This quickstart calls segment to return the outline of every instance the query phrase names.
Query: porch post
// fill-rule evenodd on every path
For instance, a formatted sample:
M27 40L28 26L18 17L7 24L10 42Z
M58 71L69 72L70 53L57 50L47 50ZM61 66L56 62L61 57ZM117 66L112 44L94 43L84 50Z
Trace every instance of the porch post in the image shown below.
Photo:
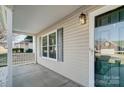
M12 10L8 9L10 8L5 7L5 8L7 12L6 11L7 15L7 38L8 52L8 60L7 58L8 62L8 74L7 83L7 87L12 87Z
M37 63L37 38L35 34L33 37L33 52L35 55L35 63Z

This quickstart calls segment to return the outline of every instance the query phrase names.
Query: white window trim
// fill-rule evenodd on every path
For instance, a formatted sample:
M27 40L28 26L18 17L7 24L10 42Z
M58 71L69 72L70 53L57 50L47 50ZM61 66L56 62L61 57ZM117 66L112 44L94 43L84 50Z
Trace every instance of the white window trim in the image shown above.
M95 85L95 76L94 65L95 67L94 60L94 37L95 23L95 17L106 12L113 10L123 5L108 5L106 6L105 6L90 13L89 14L89 87L94 87Z
M50 32L41 36L41 40L42 43L43 42L43 37L47 36L47 57L44 57L42 53L42 47L43 47L41 42L41 44L40 47L41 45L41 58L47 60L53 61L57 61L57 57L58 59L57 54L57 30L54 30ZM49 57L49 35L53 33L56 33L56 59L52 58Z

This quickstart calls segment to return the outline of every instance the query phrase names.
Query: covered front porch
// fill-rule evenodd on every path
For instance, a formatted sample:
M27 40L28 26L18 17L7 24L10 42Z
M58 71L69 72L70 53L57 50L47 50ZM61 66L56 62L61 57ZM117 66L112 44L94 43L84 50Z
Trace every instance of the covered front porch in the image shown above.
M13 87L79 87L82 86L78 84L67 78L66 78L63 76L45 67L38 64L33 63L31 64L24 65L14 66L13 69Z
M124 24L123 19L124 21L124 6L119 5L115 6L110 5L110 6L84 5L80 6L81 5L61 6L25 6L27 5L19 6L17 5L12 7L9 13L8 19L12 19L12 12L13 14L13 27L9 24L12 24L12 20L8 21L9 30L8 39L7 41L9 46L4 48L8 49L6 60L2 60L6 62L5 68L6 73L2 70L1 78L2 86L6 86L9 80L9 86L19 87L33 87L37 86L42 87L53 87L70 86L68 87L75 86L96 86L101 84L103 86L121 86L122 81L123 77L122 73L123 71L122 67L120 63L123 62L123 55L124 45L122 41L124 41L123 34ZM12 33L24 34L28 35L33 36L33 53L26 53L27 49L22 53L18 53L12 52L12 43L11 45L12 39ZM116 34L117 40L114 40Z
M28 35L33 36L33 53L25 53L27 54L21 53L13 53L13 70L12 75L13 73L13 77L12 84L13 82L13 87L78 87L82 86L78 83L74 82L74 80L73 79L69 79L69 77L65 76L54 70L51 70L51 68L45 66L39 63L39 57L42 58L43 56L42 43L43 42L38 40L40 40L38 36L38 35L40 31L45 29L51 25L61 20L72 13L73 12L77 9L81 7L80 5L76 6L72 6L74 5L70 6L14 6L13 9L14 9L13 16L14 21L13 28L13 33ZM58 55L56 52L56 59L52 58L49 60L53 61L53 65L55 63L59 64L56 62L59 60L57 59ZM48 63L49 59L45 59L44 57L44 63ZM60 64L61 64L65 63L61 61L62 59L62 58L61 56ZM64 56L62 53L64 51L60 50L61 53L60 54ZM53 57L55 57L55 55L50 56ZM69 73L73 75L75 74L73 73ZM54 51L53 49L49 51ZM35 11L35 13L33 12L31 11ZM57 46L55 47L57 48ZM57 49L55 50L57 51ZM43 62L42 60L41 62ZM53 40L52 41L53 43ZM63 69L64 71L64 68ZM68 71L67 72L68 74Z
M13 77L12 82L13 83L12 86L15 87L81 87L81 85L71 80L70 79L63 76L58 73L55 72L46 67L41 65L38 62L37 64L36 54L37 56L36 49L37 45L36 44L36 36L34 35L32 35L33 39L32 40L32 52L26 53L28 52L20 51L15 51L16 48L15 48L17 43L14 43L12 57L13 58L12 65L13 70L12 71L12 79ZM24 33L13 33L14 35L12 36L16 35L15 40L14 38L14 42L18 37L22 37L23 34L27 36L31 35L27 33L26 34ZM19 49L22 47L20 46L18 49Z

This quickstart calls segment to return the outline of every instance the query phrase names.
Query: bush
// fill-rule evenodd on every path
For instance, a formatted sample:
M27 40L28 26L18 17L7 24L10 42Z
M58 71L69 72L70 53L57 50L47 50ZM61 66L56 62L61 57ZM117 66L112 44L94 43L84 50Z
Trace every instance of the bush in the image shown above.
M24 48L13 48L13 53L24 53Z
M34 51L32 49L28 49L27 48L26 53L32 53Z

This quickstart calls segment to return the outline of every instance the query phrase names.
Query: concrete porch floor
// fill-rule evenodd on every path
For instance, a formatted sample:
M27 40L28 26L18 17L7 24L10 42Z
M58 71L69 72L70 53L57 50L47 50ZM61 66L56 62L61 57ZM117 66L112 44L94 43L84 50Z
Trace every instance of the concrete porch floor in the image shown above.
M13 68L13 87L81 87L81 86L70 80L64 77L59 74L57 74L57 73L46 68L40 65L36 64L30 64L26 65L16 66Z

